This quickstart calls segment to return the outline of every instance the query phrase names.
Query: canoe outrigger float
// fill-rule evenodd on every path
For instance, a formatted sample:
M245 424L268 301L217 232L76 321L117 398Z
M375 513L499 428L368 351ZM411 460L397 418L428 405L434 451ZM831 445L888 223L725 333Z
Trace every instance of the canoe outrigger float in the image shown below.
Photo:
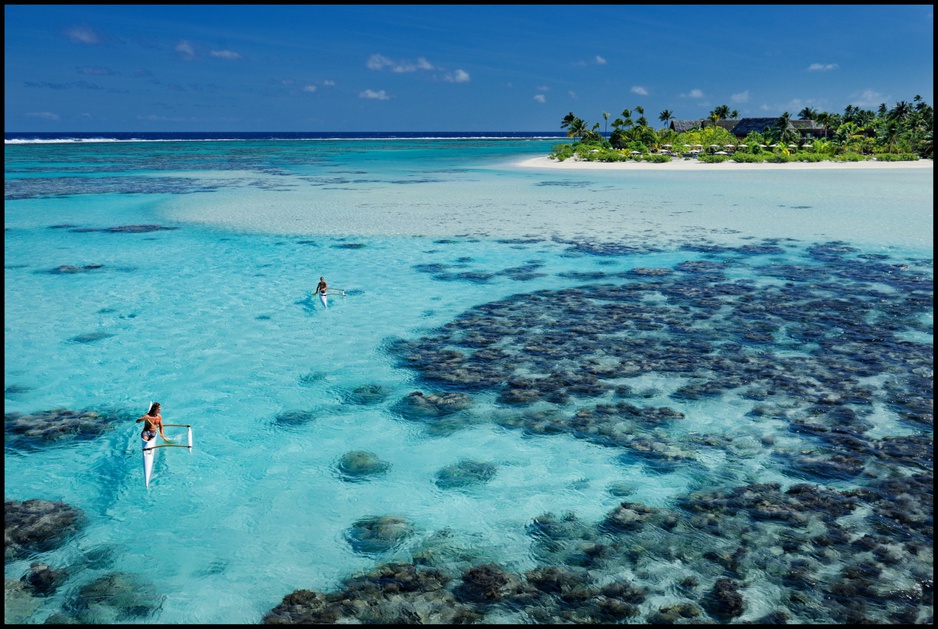
M326 292L319 292L318 295L321 302L324 308L328 307L328 301L327 297L330 295L337 295L346 296L346 293L344 289L329 288Z
M156 445L156 435L150 441L144 440L142 450L146 486L148 489L152 471L156 448L173 447L186 447L191 454L193 441L191 426L186 424L163 424L164 427L187 427L187 445L181 444L166 443L161 445Z

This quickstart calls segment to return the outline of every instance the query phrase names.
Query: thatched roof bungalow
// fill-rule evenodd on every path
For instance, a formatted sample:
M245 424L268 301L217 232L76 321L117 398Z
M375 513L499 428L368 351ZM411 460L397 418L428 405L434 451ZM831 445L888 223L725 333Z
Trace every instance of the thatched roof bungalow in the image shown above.
M677 133L683 133L689 131L694 128L702 126L703 120L701 119L694 120L670 120L669 128Z
M745 138L750 133L754 132L759 133L763 133L768 129L774 128L778 120L778 116L773 118L742 118L731 132L739 139Z
M779 119L778 117L770 117L766 118L742 118L732 131L736 137L741 139L746 137L750 132L764 133L766 129L770 129L775 127ZM825 132L825 127L813 120L801 119L790 119L786 128L795 130L800 134L802 138L809 137L823 137Z
M719 120L716 124L730 132L739 139L744 139L750 132L764 133L766 129L774 128L779 118L775 117L766 117L762 118L744 118L737 120ZM825 127L815 121L802 119L796 120L789 120L788 128L795 130L803 137L823 137L825 133ZM677 133L682 133L697 127L706 127L715 124L709 119L698 119L694 120L671 120L669 128Z
M713 126L713 121L709 119L697 119L695 120L671 120L669 128L678 133L682 133L697 127L704 127ZM725 129L731 132L740 120L717 120L716 125Z

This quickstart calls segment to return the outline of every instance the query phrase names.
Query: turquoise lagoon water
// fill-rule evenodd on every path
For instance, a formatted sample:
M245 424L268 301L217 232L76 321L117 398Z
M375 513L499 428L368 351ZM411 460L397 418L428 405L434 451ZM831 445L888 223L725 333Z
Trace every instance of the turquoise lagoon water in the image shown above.
M932 170L729 173L551 171L513 166L520 159L544 155L555 140L477 140L102 142L6 145L5 222L5 416L65 409L102 412L103 432L35 442L6 432L5 500L57 500L82 512L81 527L55 547L6 557L7 591L36 560L68 574L47 596L8 595L7 621L43 622L69 616L88 622L257 623L292 590L338 591L346 578L387 562L425 560L457 576L471 564L495 563L514 575L571 560L536 535L536 518L566 515L619 549L629 547L628 534L599 527L623 501L687 515L687 496L777 482L781 493L803 482L844 493L885 481L931 475L931 460L913 448L908 456L859 458L860 471L826 474L802 456L841 460L845 452L796 427L817 419L819 405L784 388L756 394L745 387L761 377L732 371L744 356L809 365L824 343L800 333L811 321L791 321L770 330L704 314L756 303L761 313L782 307L802 289L808 319L853 295L884 306L863 313L871 327L890 321L897 366L858 375L855 388L872 391L864 401L837 399L860 419L854 434L881 450L888 439L932 438L932 424L891 397L932 354ZM757 620L782 609L791 621L843 622L849 603L830 611L822 602L853 559L842 549L816 564L817 593L795 605L784 551L773 549L786 524L752 524L751 546L774 550L736 574L746 606L739 620ZM660 608L703 598L720 573L707 558L712 538L680 556L650 549L647 559L614 557L589 565L593 583L624 580L647 589L632 620L647 621ZM930 549L908 550L910 531L879 541L904 559L881 567L878 582L909 595L857 610L864 617L889 622L931 614L922 585L930 576ZM687 393L706 378L649 357L653 346L680 350L677 328L715 344L737 381L705 394ZM136 419L153 399L162 402L164 421L193 425L195 448L160 450L149 491L144 486ZM506 352L488 367L503 375L486 387L412 353L459 345L462 333L489 336L482 345ZM601 389L514 403L503 392L540 376L539 351L571 375L602 363ZM544 428L536 413L572 416L625 401L634 408L669 408L682 419L641 423L624 411L617 428ZM384 550L363 551L350 531L357 520L389 514L409 522L411 535ZM118 573L152 594L143 607L87 603L87 584ZM605 321L614 287L642 287L641 310L661 317L638 330ZM472 408L439 417L407 411L413 392L465 395ZM870 501L837 518L849 537L885 536L875 523L884 507ZM385 473L352 482L338 470L341 456L367 450L390 465ZM453 487L440 481L441 471L464 460L484 464L495 473ZM833 322L857 362L880 341ZM489 608L485 622L528 622L539 617L522 605ZM320 275L347 292L324 307L310 294ZM609 349L631 337L647 339L643 364ZM740 289L707 306L694 291L714 283ZM658 528L633 543L673 546ZM507 310L498 332L475 322ZM680 454L641 455L649 440ZM699 583L697 595L676 585L690 577ZM571 342L553 355L537 345ZM378 396L362 401L363 386Z

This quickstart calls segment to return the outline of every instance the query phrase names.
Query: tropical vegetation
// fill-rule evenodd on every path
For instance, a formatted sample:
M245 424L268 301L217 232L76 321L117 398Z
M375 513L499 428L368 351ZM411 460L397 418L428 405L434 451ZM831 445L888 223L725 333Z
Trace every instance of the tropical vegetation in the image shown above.
M741 140L721 125L720 121L738 119L738 112L725 105L716 106L698 126L680 133L670 128L675 113L665 108L657 118L665 125L657 131L649 123L643 107L626 108L611 123L612 131L608 131L610 113L603 111L603 133L599 132L599 122L592 124L570 112L561 121L561 127L574 142L554 146L549 156L560 161L570 158L589 161L611 161L640 160L659 162L669 161L672 156L695 157L701 161L714 162L729 160L740 162L831 161L860 161L870 159L885 161L933 159L933 109L917 94L911 102L900 101L890 108L883 102L876 112L848 104L842 115L806 107L798 113L799 119L814 121L824 132L818 137L804 136L792 126L793 118L789 112L785 112L760 132L751 132Z

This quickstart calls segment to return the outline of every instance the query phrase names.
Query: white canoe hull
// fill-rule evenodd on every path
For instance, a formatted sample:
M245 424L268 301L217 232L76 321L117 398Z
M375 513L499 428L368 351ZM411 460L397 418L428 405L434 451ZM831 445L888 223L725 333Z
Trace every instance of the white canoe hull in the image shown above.
M142 440L142 449L144 468L145 480L147 488L151 479L156 447L168 447L164 444L163 446L157 446L157 439L154 437L151 441ZM185 446L181 445L170 444L169 447L188 447L188 451L191 453L193 445L193 438L191 426L186 425L187 431L187 443ZM180 426L173 424L168 424L165 426Z
M157 441L155 437L150 440L142 440L143 444L143 459L145 479L146 486L148 488L152 472L155 455L155 448Z
M319 293L319 298L324 308L328 306L328 302L327 297L324 293Z

